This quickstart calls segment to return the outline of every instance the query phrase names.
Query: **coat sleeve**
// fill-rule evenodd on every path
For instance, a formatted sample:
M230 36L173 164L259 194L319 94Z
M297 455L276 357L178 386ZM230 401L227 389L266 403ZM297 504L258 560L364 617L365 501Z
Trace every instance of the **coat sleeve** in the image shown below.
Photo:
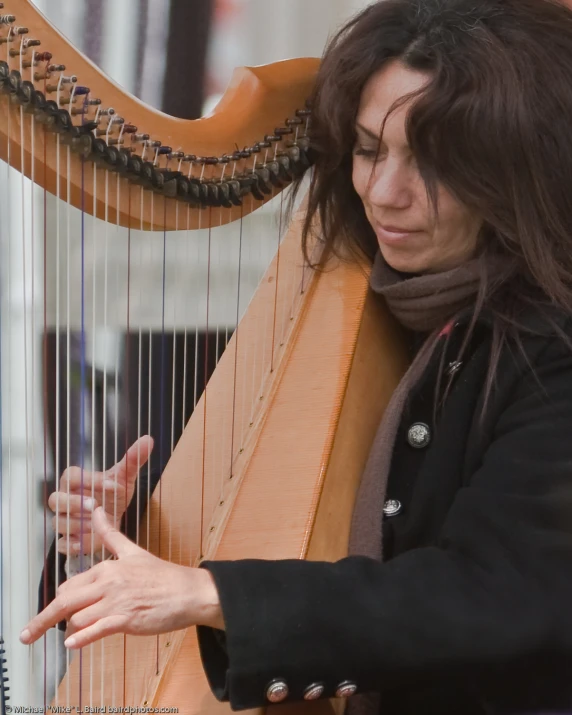
M535 663L570 667L572 650L572 356L566 346L552 342L535 365L537 377L522 377L496 423L493 439L469 485L458 492L436 545L407 552L384 564L357 556L334 563L294 561L205 562L218 587L226 628L225 635L201 626L198 630L203 663L214 694L237 710L264 705L267 686L277 678L287 683L290 700L300 700L309 684L324 683L324 697L332 697L340 682L355 681L359 692L380 691L387 687L414 687L436 678L464 678L494 683Z

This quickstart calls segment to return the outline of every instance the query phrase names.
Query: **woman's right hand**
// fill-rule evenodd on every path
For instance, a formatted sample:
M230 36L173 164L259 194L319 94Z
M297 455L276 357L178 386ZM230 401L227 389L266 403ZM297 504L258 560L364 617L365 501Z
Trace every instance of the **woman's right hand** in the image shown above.
M92 530L91 515L98 506L102 506L111 524L118 530L124 513L134 494L136 481L140 470L148 460L153 448L153 441L151 437L145 436L137 440L128 450L123 459L110 469L104 472L90 472L75 466L67 468L61 477L58 490L49 497L48 504L56 514L52 520L53 528L61 537L58 541L58 552L68 555L74 555L94 553L102 549L102 541Z

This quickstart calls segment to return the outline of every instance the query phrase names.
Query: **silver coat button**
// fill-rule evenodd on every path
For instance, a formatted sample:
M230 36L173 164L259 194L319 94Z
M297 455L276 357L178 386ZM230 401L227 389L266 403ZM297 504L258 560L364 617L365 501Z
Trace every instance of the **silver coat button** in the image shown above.
M401 513L403 509L402 503L398 500L390 499L385 502L383 509L383 514L388 517L392 517L397 515Z
M335 696L339 698L347 698L353 695L357 692L357 686L354 682L350 681L345 681L340 683L336 691Z
M431 435L430 428L424 423L419 422L412 425L408 432L408 441L411 446L417 449L421 449L427 447L431 440Z
M325 686L320 683L314 683L307 688L304 692L304 699L308 701L312 701L317 700L322 696L325 690Z
M269 702L274 703L279 703L284 701L288 697L289 691L288 687L286 682L282 680L276 680L271 682L267 688L266 692L266 696Z

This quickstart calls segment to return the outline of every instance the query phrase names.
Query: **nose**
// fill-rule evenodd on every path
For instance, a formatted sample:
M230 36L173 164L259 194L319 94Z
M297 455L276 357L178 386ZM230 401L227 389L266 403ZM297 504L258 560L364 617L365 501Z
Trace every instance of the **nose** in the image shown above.
M389 159L378 163L371 175L366 192L367 198L372 205L381 208L404 209L409 208L412 202L413 190L411 173L400 161Z

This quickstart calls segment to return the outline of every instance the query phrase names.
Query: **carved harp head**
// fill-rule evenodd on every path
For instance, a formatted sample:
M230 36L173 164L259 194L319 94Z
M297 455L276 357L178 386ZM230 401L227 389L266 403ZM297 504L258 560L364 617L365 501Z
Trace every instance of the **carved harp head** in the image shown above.
M184 714L228 709L216 703L204 679L192 631L152 637L115 636L74 654L63 651L61 633L53 632L32 648L18 644L19 631L64 578L64 557L53 548L54 532L71 531L58 507L53 514L47 503L65 469L75 467L81 485L92 471L111 470L140 435L152 434L156 444L151 458L141 469L123 526L131 537L163 558L191 567L204 558L336 558L344 555L354 492L383 406L404 364L402 352L385 350L394 328L368 294L366 273L357 265L342 264L320 273L309 268L300 249L300 216L287 226L285 188L309 168L309 98L319 61L304 59L239 70L212 116L193 122L168 117L129 96L68 44L28 0L5 0L0 21L0 266L1 501L0 628L14 705L74 707L172 707ZM101 551L88 535L74 557L78 569L88 568Z

